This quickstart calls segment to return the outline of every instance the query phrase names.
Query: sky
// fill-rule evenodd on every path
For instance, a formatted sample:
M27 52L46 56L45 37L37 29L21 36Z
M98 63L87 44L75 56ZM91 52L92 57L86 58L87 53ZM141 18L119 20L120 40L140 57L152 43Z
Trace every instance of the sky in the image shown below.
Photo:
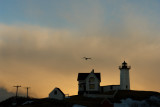
M25 87L30 86L29 93L31 97L36 97L40 98L47 97L50 92L56 87L60 88L65 94L76 95L78 91L78 86L77 77L79 72L89 73L93 68L97 72L101 72L101 85L115 85L120 84L120 72L118 68L124 60L131 66L130 75L130 82L132 90L160 91L159 79L160 71L160 41L160 16L159 12L160 8L160 0L44 0L1 0L0 3L0 92L5 92L7 96L15 93L15 88L12 86L19 85L23 86L18 91L24 95L26 91ZM92 57L92 60L85 61L82 57Z

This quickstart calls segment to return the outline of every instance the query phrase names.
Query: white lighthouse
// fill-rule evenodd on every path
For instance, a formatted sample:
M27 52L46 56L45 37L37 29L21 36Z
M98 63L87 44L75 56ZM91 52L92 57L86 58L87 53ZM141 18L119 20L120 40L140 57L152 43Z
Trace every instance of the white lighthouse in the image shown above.
M128 64L124 61L122 64L122 66L119 66L120 72L120 89L123 90L130 90L130 84L129 71L131 67L126 65Z

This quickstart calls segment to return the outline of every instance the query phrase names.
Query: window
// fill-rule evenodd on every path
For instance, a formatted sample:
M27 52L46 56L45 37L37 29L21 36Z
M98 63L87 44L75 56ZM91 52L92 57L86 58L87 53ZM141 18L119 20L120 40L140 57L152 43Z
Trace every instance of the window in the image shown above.
M89 89L95 89L95 84L90 84L89 87Z
M57 95L57 91L55 89L54 94Z
M89 82L94 82L95 80L95 78L94 77L90 77L89 80Z

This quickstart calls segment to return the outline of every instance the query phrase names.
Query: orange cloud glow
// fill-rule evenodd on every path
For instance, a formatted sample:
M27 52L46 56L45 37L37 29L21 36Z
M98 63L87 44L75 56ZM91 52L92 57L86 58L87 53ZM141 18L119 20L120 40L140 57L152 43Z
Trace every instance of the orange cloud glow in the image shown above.
M67 29L58 29L44 28L37 26L16 26L0 24L0 74L1 87L5 88L12 93L16 90L11 86L18 84L24 86L31 86L30 93L33 97L47 97L50 91L55 87L61 88L64 93L72 95L77 94L78 89L77 78L77 74L80 72L90 72L93 67L96 72L101 72L102 80L101 85L119 84L120 76L118 67L125 59L132 67L130 72L131 84L131 89L138 90L146 90L159 91L159 74L160 76L159 67L160 61L159 57L160 51L159 52L160 45L158 37L150 37L151 32L147 34L132 28L135 26L127 27L127 32L123 32L124 36L113 36L109 33L103 32L81 32L72 31ZM85 56L93 57L93 61L86 61L81 58ZM20 91L25 94L25 89L21 88ZM143 32L144 32L149 28L145 27ZM159 35L158 31L156 35Z

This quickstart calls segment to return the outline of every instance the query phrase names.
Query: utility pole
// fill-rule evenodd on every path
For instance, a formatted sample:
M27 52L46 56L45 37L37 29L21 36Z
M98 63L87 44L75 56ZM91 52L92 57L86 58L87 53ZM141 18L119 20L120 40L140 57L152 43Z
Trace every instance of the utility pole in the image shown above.
M18 86L14 86L12 87L16 87L16 99L18 95L18 88L22 86L20 86L16 85Z
M29 96L28 95L28 91L30 87L25 87L27 90L27 99Z

